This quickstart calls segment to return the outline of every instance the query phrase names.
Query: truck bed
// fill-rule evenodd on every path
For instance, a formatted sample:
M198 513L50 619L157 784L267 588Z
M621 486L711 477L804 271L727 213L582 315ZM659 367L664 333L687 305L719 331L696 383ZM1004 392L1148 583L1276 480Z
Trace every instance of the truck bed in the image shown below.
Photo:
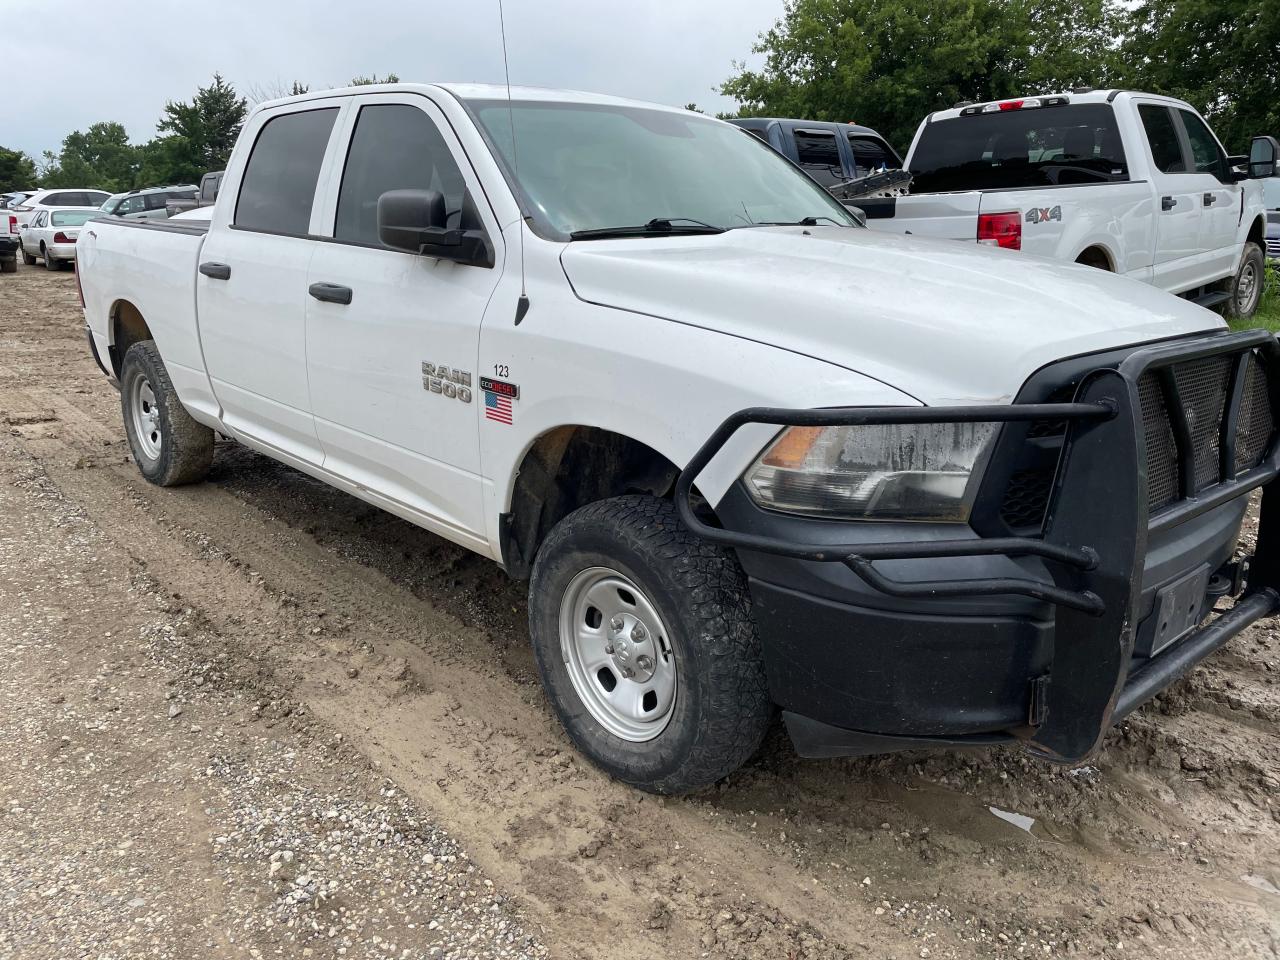
M113 323L128 322L116 305L126 296L146 319L174 383L194 415L216 416L218 408L205 370L199 341L195 302L195 282L200 255L210 223L200 220L130 221L112 218L91 220L83 228L77 246L78 269L85 302L86 321L100 357L118 374L120 359L114 346Z

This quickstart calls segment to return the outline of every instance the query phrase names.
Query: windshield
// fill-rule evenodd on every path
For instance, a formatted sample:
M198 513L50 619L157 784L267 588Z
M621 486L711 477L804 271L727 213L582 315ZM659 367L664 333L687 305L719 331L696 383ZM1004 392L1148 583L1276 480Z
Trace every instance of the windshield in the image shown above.
M114 213L122 201L129 194L118 194L110 197L101 205L100 210L109 214Z
M517 189L535 232L551 239L565 239L574 232L644 225L660 219L726 229L768 223L793 223L810 218L855 227L853 217L830 195L774 151L743 130L693 114L619 105L488 100L468 103L511 180L514 168ZM514 124L516 139L514 162L511 143Z
M91 210L57 211L51 212L51 226L70 227L81 226L89 220L99 216L102 211L96 208Z
M959 116L926 124L907 165L914 178L911 190L918 193L1020 188L1120 181L1128 180L1126 158L1113 111L1109 104L1078 104L1002 111Z

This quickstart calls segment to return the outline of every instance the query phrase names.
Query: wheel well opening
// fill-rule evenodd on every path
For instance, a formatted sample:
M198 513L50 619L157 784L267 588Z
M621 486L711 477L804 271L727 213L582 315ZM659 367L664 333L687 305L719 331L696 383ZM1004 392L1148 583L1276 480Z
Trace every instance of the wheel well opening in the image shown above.
M110 315L111 344L109 348L110 359L115 377L120 378L123 358L130 346L137 342L153 338L148 326L136 306L127 301L119 301L112 308Z
M1263 219L1259 216L1251 225L1247 238L1247 242L1251 242L1256 244L1265 251L1265 229Z
M538 549L556 523L578 508L589 503L631 493L644 493L664 497L671 493L680 470L662 454L643 443L614 432L587 426L561 426L543 434L535 441L520 464L509 512L501 517L501 545L504 565L511 576L527 580Z
M1077 258L1076 263L1097 268L1110 272L1114 272L1114 267L1106 250L1097 246L1092 246L1083 251Z

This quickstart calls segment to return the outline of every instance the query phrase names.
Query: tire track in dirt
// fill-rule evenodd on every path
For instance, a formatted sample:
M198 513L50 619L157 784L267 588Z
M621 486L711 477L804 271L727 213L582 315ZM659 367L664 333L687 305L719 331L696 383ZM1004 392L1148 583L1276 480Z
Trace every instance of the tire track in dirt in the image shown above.
M762 914L759 937L769 931L780 956L806 943L805 957L839 956L855 945L899 956L882 930L869 937L847 914L847 903L829 893L814 896L793 870L708 824L696 809L639 795L584 769L542 705L540 690L530 684L513 700L510 681L491 670L478 677L473 659L488 645L367 568L339 563L301 537L272 529L255 511L215 488L163 491L135 480L131 468L75 471L63 465L80 449L59 439L28 440L61 490L183 603L195 606L236 643L262 633L267 652L300 680L299 695L317 715L354 734L358 743L417 798L478 847L473 857L498 880L523 891L545 925L554 919L560 938L579 912L584 935L574 955L610 957L619 944L597 953L601 927L634 932L627 956L693 955L721 912ZM760 890L773 891L768 905L755 901ZM352 666L368 680L347 677ZM732 943L732 930L716 936Z
M505 647L484 636L485 621L464 627L433 605L435 585L406 584L398 537L379 522L360 556L340 541L352 532L347 515L370 518L369 507L237 448L220 448L219 461L252 468L266 482L158 491L120 463L118 401L71 338L56 335L47 345L58 379L0 376L0 409L44 405L58 420L19 434L61 488L171 592L203 610L225 643L276 665L276 676L467 839L484 867L510 887L523 890L531 912L578 956L692 956L708 947L729 956L918 956L923 945L935 955L980 956L1071 945L1091 955L1133 956L1135 938L1151 956L1276 955L1280 921L1272 896L1237 880L1278 857L1274 794L1249 784L1273 769L1274 737L1238 717L1275 717L1267 668L1275 661L1274 646L1241 640L1172 696L1174 716L1149 708L1110 740L1096 781L1046 770L1009 751L803 763L775 743L743 773L698 799L663 803L614 785L578 761L544 705L519 633L504 615ZM1048 835L1025 835L990 816L986 801L1041 817ZM461 551L424 534L432 571L467 570ZM1210 754L1212 777L1182 767L1181 750ZM22 322L21 337L55 328ZM85 394L65 392L67 381L90 385ZM600 953L600 930L616 938Z

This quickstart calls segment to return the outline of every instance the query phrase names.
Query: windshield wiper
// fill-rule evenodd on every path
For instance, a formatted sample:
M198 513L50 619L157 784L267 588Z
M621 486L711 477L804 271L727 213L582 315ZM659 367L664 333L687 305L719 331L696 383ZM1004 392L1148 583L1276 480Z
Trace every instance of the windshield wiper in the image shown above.
M642 225L622 226L597 228L574 231L570 233L570 238L574 240L604 239L619 237L640 237L661 236L674 234L689 235L704 235L724 233L725 228L690 218L676 217L674 218L655 218Z
M843 223L832 217L824 215L808 216L795 221L763 221L755 223L756 226L815 226L819 225L819 221L825 220L834 225L841 226L847 226L848 224Z

